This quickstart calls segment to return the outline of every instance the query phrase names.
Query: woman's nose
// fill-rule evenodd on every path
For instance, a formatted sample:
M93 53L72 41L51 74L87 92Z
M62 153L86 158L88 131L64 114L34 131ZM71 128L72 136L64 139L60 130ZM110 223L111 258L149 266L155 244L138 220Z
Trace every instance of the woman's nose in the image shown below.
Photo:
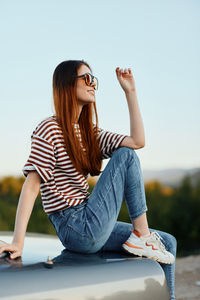
M95 83L93 79L93 82L91 84L92 87L95 87Z
M95 90L96 83L93 81L91 84L91 85Z

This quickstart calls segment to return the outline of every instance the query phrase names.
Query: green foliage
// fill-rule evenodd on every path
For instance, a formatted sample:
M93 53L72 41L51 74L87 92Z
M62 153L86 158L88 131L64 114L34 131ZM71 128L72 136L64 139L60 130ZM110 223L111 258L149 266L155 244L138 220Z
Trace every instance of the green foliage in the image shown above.
M164 188L160 182L151 182L146 185L145 188L147 206L148 210L147 212L149 227L155 229L165 231L169 233L172 233L171 227L168 218L172 210L172 205L173 203L171 195L171 192L166 193Z
M199 234L200 230L200 220L199 216L200 210L200 179L194 187L192 186L190 178L186 176L178 189L176 189L173 195L173 210L169 217L169 221L171 225L173 234L177 237L178 241L178 249L182 254L186 254L192 252L198 251L200 248L200 238Z
M193 186L189 177L185 177L178 188L174 188L163 186L160 182L156 181L150 182L145 185L145 190L148 210L147 213L149 227L159 230L165 231L174 235L178 242L178 255L185 255L190 253L199 252L200 246L200 238L199 234L200 230L200 220L199 216L200 208L200 180ZM22 186L24 181L24 177L5 177L0 180L0 231L13 231L17 206ZM36 200L28 225L27 230L29 232L34 232L52 234L56 234L55 230L43 210L41 196L39 195ZM118 217L118 221L131 222L125 201L123 201L121 209ZM89 183L89 191L91 194L96 183L91 177L88 183Z

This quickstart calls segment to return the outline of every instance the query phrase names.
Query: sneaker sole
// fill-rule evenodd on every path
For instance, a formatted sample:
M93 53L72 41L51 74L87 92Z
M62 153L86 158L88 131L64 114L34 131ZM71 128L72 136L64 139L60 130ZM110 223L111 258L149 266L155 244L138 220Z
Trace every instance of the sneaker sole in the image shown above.
M148 258L152 259L158 262L166 264L173 264L174 261L171 262L171 261L164 260L156 256L153 256L145 254L144 251L140 250L142 249L131 248L125 244L122 245L122 246L125 251L127 251L127 252L141 257L144 256Z

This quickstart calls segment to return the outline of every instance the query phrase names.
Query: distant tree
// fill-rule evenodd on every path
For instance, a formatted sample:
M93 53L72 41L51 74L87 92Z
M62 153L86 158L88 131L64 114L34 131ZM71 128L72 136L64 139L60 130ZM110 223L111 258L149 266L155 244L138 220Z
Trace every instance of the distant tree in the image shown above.
M158 181L152 181L146 184L145 183L145 188L146 198L148 210L147 212L149 227L160 230L170 232L171 230L171 226L169 218L170 210L171 212L172 201L173 189L169 187L165 186L164 186Z
M0 181L0 195L2 196L10 194L10 195L17 196L20 194L22 186L25 180L25 178L21 176L22 177L7 176L5 177L3 177Z
M200 236L199 238L200 226L199 216L200 208L200 199L199 192L200 186L199 181L194 189L192 186L190 176L185 176L180 185L175 191L173 198L173 205L170 217L171 217L172 227L173 232L177 239L178 243L179 251L185 254L188 252L194 251L195 249L200 250Z

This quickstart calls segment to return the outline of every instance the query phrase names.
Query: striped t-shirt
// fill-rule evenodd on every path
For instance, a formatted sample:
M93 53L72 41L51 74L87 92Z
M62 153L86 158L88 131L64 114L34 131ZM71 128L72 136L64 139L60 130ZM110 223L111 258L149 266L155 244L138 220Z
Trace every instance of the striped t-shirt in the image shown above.
M55 116L51 116L40 122L31 135L31 151L28 159L22 170L24 175L28 176L28 171L33 170L37 171L42 178L40 188L43 209L48 214L50 214L65 209L69 207L78 205L88 198L90 194L88 191L89 186L87 180L86 180L89 174L85 176L83 175L75 169L68 155L64 144L64 140L61 128L57 122ZM110 158L115 150L117 149L122 141L127 136L120 134L114 133L98 128L98 138L102 155L102 159ZM81 138L79 124L73 124L75 130L81 141Z

